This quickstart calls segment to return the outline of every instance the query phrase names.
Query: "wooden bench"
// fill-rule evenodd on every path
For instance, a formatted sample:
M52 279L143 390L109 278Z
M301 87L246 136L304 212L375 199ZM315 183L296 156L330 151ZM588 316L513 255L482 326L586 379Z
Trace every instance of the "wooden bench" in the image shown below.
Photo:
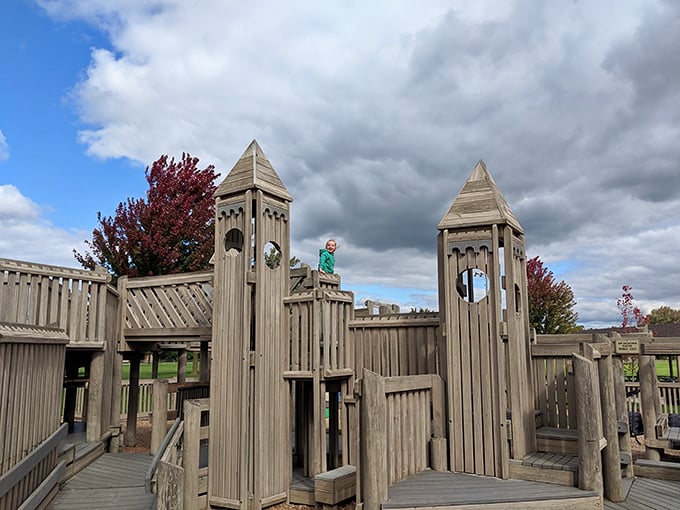
M356 467L351 465L346 465L315 476L314 481L314 496L317 503L322 503L331 505L335 505L343 501L356 495Z
M644 444L648 447L663 449L680 449L680 427L670 427L668 423L668 414L661 414L657 419L654 427L656 439L646 439Z
M657 461L645 459L638 459L634 465L635 476L665 480L669 480L680 481L680 463L664 461Z

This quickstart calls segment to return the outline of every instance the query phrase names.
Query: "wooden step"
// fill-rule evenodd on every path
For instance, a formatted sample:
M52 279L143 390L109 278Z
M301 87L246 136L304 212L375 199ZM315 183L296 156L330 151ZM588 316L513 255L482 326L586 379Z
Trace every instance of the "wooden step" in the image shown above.
M510 460L510 477L515 478L532 481L536 481L568 486L577 486L578 480L577 474L578 466L578 459L575 455L538 452L527 455L523 460Z
M536 430L537 450L541 452L576 455L578 452L578 433L576 429L567 429L548 427L542 427Z

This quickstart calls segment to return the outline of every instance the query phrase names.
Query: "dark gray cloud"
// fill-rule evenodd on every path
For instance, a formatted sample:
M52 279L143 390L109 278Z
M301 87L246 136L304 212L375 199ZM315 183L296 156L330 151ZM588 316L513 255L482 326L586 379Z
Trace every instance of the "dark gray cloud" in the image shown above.
M87 75L74 90L74 100L90 128L81 132L91 154L105 158L122 157L148 164L162 153L191 153L227 172L253 137L257 138L294 198L292 219L293 251L312 264L326 236L339 238L338 263L347 285L384 285L389 299L389 286L415 289L403 303L418 307L418 294L430 308L436 291L436 226L477 161L483 159L526 231L530 253L563 270L559 273L574 289L582 321L610 323L618 317L614 304L623 284L632 285L643 306L680 306L680 255L680 148L679 139L680 7L676 2L639 0L608 7L595 2L487 1L452 8L446 1L414 5L389 2L354 2L350 6L300 1L293 7L208 2L197 7L177 3L149 12L126 3L116 9L103 0L51 2L52 13L116 22L110 33L110 48L95 48ZM162 75L173 79L150 80Z

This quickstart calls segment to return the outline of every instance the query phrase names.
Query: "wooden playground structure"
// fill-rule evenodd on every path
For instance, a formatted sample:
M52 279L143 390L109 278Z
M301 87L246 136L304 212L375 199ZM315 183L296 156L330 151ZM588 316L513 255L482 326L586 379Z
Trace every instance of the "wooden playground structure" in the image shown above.
M43 507L55 494L59 483L78 471L75 451L58 447L75 425L76 390L85 388L84 418L89 456L136 442L140 363L145 353L178 350L182 375L189 349L201 353L198 382L154 380L151 448L155 458L147 475L147 488L155 493L157 509L262 509L284 502L332 506L349 501L366 510L385 508L605 508L606 504L624 502L634 476L680 480L680 465L662 461L663 451L680 446L680 429L668 425L668 409L661 408L654 356L680 354L680 339L656 339L648 334L535 335L529 328L524 231L482 161L477 164L438 225L439 313L400 313L391 306L372 304L356 309L353 292L342 289L340 276L321 274L307 266L290 270L290 194L256 141L252 142L216 191L216 241L213 271L140 278L120 277L114 289L106 273L0 259L0 503L0 510ZM645 425L646 461L634 465L631 451L623 363L626 356L639 356L641 410ZM130 388L124 427L121 423L120 393L122 361L130 365ZM178 411L168 410L169 394L177 392Z

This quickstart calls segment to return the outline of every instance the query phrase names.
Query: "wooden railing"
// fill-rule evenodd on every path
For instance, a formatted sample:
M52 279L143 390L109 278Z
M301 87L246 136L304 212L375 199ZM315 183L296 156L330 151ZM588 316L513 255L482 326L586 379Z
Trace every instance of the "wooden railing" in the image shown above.
M430 467L439 470L447 470L444 410L444 388L442 379L436 375L423 375L385 378L364 368L361 407L362 411L361 436L362 463L361 468L361 485L365 508L379 508L381 503L386 501L388 486Z
M659 382L658 384L660 403L660 408L662 413L670 414L673 413L680 414L680 383L665 383ZM641 408L640 395L640 382L627 382L625 384L627 399L627 405L628 411L632 411L639 412Z
M310 377L315 370L323 367L323 376L333 377L343 371L350 370L353 365L354 352L348 328L353 306L353 293L337 290L316 288L311 290L297 292L284 300L288 310L289 324L289 373L306 375Z
M203 509L207 508L207 487L208 467L203 465L201 452L207 451L203 443L209 440L209 428L207 422L210 405L209 399L185 400L184 407L184 421L177 421L169 431L147 475L147 489L155 490L157 494L157 506L159 510Z
M572 366L572 352L581 353L581 348L579 344L532 345L532 364L536 397L535 405L542 415L542 426L549 427L571 429L576 428L576 416L570 403L575 401L575 389Z
M65 470L65 461L58 462L59 444L67 435L68 424L63 424L37 447L6 472L0 476L0 510L13 510L19 508L37 508L59 482Z
M153 380L144 380L140 382L139 389L138 410L137 414L138 418L144 418L151 415L153 404ZM83 386L79 386L76 391L75 418L80 419L85 418L85 402L86 388ZM120 414L121 418L125 418L127 414L130 386L128 381L123 381L121 386L120 403ZM167 410L171 411L176 409L176 392L168 392Z
M65 331L72 345L102 347L106 341L106 322L115 318L106 316L110 314L111 307L107 307L107 299L117 299L117 291L107 286L112 277L104 270L89 271L4 259L0 259L0 321L22 324L42 326L55 326Z
M412 313L407 314L373 315L353 319L349 325L354 340L355 350L354 366L358 374L365 368L386 377L437 373L437 346L439 339L439 319L437 313Z

